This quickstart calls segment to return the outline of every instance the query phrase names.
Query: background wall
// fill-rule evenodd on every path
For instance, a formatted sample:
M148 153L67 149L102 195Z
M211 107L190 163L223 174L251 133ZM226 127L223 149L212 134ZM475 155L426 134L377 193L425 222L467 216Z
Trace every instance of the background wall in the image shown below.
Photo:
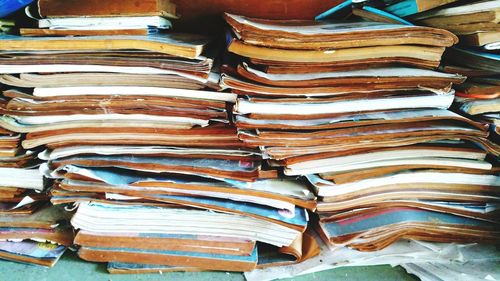
M178 14L181 14L181 19L176 25L180 30L191 31L214 32L222 23L221 16L224 11L228 12L253 17L257 17L269 19L312 19L321 13L344 1L342 0L170 0L177 5Z

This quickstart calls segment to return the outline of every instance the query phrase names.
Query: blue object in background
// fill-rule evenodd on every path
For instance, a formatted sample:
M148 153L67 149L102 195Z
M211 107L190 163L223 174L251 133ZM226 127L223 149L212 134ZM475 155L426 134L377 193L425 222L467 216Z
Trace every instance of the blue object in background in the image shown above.
M385 11L369 6L365 6L364 5L363 10L385 17L406 25L413 26L413 24L397 16Z
M0 0L0 18L4 17L26 6L30 4L34 0Z
M315 20L320 21L318 20L322 20L334 18L341 18L348 15L352 9L352 0L347 0L340 4L321 14L315 17Z

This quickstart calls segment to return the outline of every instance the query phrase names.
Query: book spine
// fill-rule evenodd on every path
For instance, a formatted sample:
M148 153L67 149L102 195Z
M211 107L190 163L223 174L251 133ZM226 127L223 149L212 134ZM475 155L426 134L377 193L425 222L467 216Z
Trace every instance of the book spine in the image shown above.
M400 17L404 17L415 14L419 12L419 8L417 2L414 0L406 0L390 6L386 8L387 11L396 15Z

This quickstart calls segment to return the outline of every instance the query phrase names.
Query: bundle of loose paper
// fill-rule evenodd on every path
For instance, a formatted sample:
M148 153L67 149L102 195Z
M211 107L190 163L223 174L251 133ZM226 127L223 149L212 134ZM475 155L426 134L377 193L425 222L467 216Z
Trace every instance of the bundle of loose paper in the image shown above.
M320 255L304 262L299 264L286 266L258 269L245 273L245 277L247 281L260 280L272 280L284 278L291 278L312 273L346 266L401 265L410 272L415 274L421 278L424 277L410 267L414 263L421 265L427 265L431 268L454 268L462 266L467 269L468 264L475 264L492 265L498 263L499 259L498 250L493 246L489 246L474 244L457 244L435 243L422 242L413 240L401 240L384 249L376 252L361 252L344 247L339 248L329 249L325 244L321 244L322 251ZM495 266L491 267L485 266L491 271ZM441 274L437 271L433 271L434 274ZM320 239L317 240L321 243Z

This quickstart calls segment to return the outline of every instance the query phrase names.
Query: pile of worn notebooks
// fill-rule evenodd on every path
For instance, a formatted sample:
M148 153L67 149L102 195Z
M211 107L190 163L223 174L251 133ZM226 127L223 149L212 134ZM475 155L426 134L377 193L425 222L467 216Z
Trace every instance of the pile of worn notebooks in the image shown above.
M127 35L130 29L112 29L120 35L109 35L107 26L95 25L97 15L129 24L129 19L93 13L92 5L99 5L98 1L79 2L78 9L61 9L66 1L39 1L40 14L51 18L39 20L55 24L53 29L21 31L24 35L37 37L2 36L0 65L1 81L5 100L0 121L2 128L27 135L22 142L23 148L40 151L38 158L44 161L40 169L46 177L54 180L51 191L51 202L56 205L76 203L77 208L71 222L77 232L74 243L79 247L78 255L87 261L108 262L110 272L133 272L188 270L250 271L256 267L295 263L318 254L319 247L309 234L304 234L308 224L308 211L316 208L315 196L304 183L285 178L279 180L276 169L262 168L260 151L250 148L238 139L236 129L229 124L228 108L236 101L236 94L208 91L209 87L218 87L217 75L212 70L213 58L210 54L209 40L201 36L173 33L161 33L153 35ZM56 16L77 15L75 29L65 17L56 24ZM120 9L129 9L137 16L134 6L122 5ZM93 28L80 30L80 25ZM45 33L57 37L44 37Z
M500 27L498 18L500 14L500 1L478 1L470 3L469 2L438 9L416 15L413 19L419 24L448 29L460 37L460 44L447 52L445 71L462 73L468 77L467 82L456 86L457 93L454 106L455 111L470 118L481 122L490 124L490 139L499 144L500 100L500 81L498 77L500 73Z
M50 206L47 185L38 170L37 151L25 150L20 146L25 134L18 134L0 128L1 133L0 140L0 258L32 263L47 266L53 266L62 255L68 246L73 245L73 230L69 224L69 217L65 211L56 207ZM3 100L2 107L6 104Z
M32 208L14 209L8 212L3 211L0 215L0 258L20 262L30 263L50 267L54 266L55 264L64 253L67 248L73 245L74 233L73 229L69 222L70 217L70 213L59 207L55 206L51 206L48 200L44 201L39 201L31 203ZM27 202L37 199L33 196L26 196L24 200Z
M366 19L394 23L426 26L445 29L454 33L460 40L459 44L447 50L442 68L447 73L459 73L468 77L466 83L455 85L456 93L455 103L452 108L455 112L480 122L490 124L490 140L499 143L499 131L498 127L500 107L500 100L498 95L500 90L498 77L500 66L500 27L499 22L500 0L464 1L445 0L441 1L417 1L413 0L395 1L347 1L319 17L343 17L346 13Z
M498 19L499 1L479 1L469 4L451 0L427 1L349 1L318 17L334 17L337 11L358 17L349 21L265 20L227 14L227 49L222 62L216 59L222 48L207 36L172 32L172 22L178 18L174 1L85 1L39 0L25 10L37 25L22 27L18 35L0 35L0 176L0 258L52 267L70 245L83 260L108 263L110 273L137 273L183 271L253 271L246 278L257 280L285 277L283 271L270 266L285 266L287 276L346 264L378 264L390 257L405 257L397 262L408 264L416 254L428 263L455 260L472 252L465 260L478 261L475 251L453 245L431 244L422 241L498 244L500 234L498 146ZM427 272L431 267L411 262L407 267L416 272ZM15 32L13 21L0 21L1 30ZM487 255L492 248L478 246Z
M447 73L458 73L468 77L465 83L454 85L456 96L452 108L454 112L481 123L488 124L490 129L489 139L498 145L500 139L498 126L500 109L500 82L498 77L500 73L500 27L499 23L500 1L496 0L470 1L406 1L385 3L389 1L366 1L354 5L352 13L363 18L376 19L388 22L398 22L410 25L414 24L445 29L454 33L460 40L458 44L446 51L442 68ZM489 158L494 162L498 162L498 155L494 155ZM333 8L334 12L339 10Z
M344 23L304 21L271 21L226 14L225 18L232 29L228 51L241 57L230 57L225 67L221 85L239 95L234 111L239 138L250 146L259 147L271 165L284 167L285 175L306 177L318 195L318 229L325 240L336 247L345 245L364 251L378 250L387 246L402 237L443 242L498 242L498 211L495 205L499 198L500 179L495 168L487 159L488 154L499 155L500 147L487 139L488 127L447 110L455 99L451 84L461 84L465 76L435 71L446 48L458 42L456 36L442 29L363 21Z

